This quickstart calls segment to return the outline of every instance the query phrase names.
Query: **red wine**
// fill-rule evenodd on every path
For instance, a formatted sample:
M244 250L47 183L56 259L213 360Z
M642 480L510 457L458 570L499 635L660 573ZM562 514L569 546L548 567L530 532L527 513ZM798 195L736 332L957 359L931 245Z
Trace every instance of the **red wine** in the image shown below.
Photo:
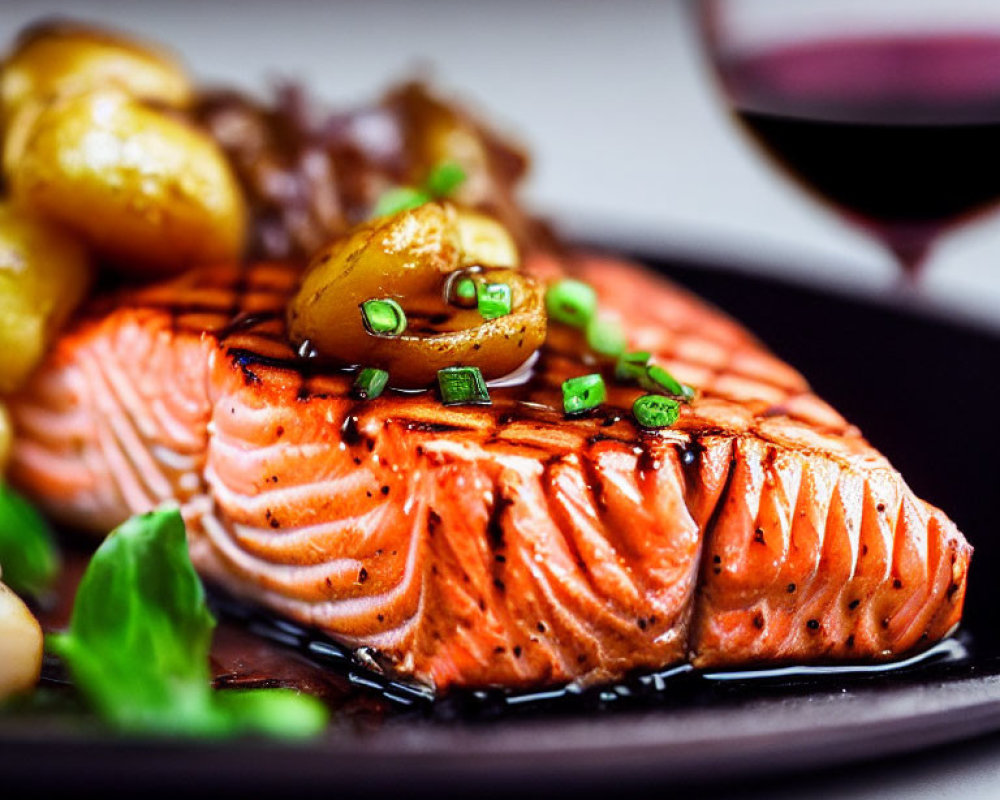
M836 39L783 47L720 65L736 113L747 129L794 175L867 226L875 228L910 266L915 264L939 229L1000 200L1000 36L953 35L938 37Z

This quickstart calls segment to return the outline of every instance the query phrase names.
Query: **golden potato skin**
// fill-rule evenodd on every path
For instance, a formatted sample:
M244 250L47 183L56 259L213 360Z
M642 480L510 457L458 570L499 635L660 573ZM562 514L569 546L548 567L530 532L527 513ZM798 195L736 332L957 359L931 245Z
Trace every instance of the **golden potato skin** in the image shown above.
M392 298L401 303L406 297L434 292L446 274L459 266L459 241L453 208L436 203L429 203L390 217L377 218L356 228L345 238L338 239L315 254L298 293L289 306L289 330L291 338L299 343L308 339L319 352L351 362L367 363L379 341L365 330L358 304L373 298Z
M427 203L420 207L370 221L316 253L299 291L289 306L289 333L294 342L308 341L317 352L342 361L387 369L392 387L421 388L433 382L439 369L458 364L479 367L488 379L503 376L521 365L545 340L546 324L542 287L517 271L517 250L505 229L493 220L444 203ZM490 280L505 282L512 288L514 313L485 322L478 311L451 309L448 322L434 334L409 331L394 337L374 335L365 328L359 305L368 299L393 298L405 308L429 296L441 297L446 276L453 271L473 266L489 267Z
M193 95L192 84L178 61L165 52L134 39L111 32L68 22L50 22L34 27L22 35L4 64L0 82L0 110L5 118L26 100L33 99L48 101L58 95L81 93L104 87L116 86L134 97L176 107L186 105Z
M516 268L520 262L517 246L509 232L498 220L483 214L463 208L456 218L460 245L463 252L480 265L485 266Z
M404 333L397 337L368 336L371 345L363 364L384 368L389 372L391 385L400 388L421 388L435 382L439 370L452 366L477 366L487 380L499 378L516 370L544 343L547 331L543 287L537 282L514 270L491 270L490 280L511 285L514 309L511 314L485 321L476 310L457 312L452 319L457 323L466 322L466 326L429 335L416 335Z
M53 224L35 218L8 204L0 204L0 355L0 395L17 389L42 358L52 338L84 296L91 280L91 268L86 250L75 238Z
M84 237L99 253L129 272L169 273L182 270L195 263L238 259L242 251L246 227L246 212L241 191L223 153L207 134L154 110L118 90L106 89L59 99L40 111L10 176L11 193L18 202L42 216L58 221Z
M22 152L27 136L40 112L57 97L82 93L105 87L116 87L130 96L170 107L183 107L189 103L193 95L192 85L180 64L168 54L120 35L70 23L46 23L31 29L22 35L0 71L0 127L3 131L2 164L4 175L10 175Z
M22 600L4 584L0 582L0 702L13 695L30 690L39 680L43 654L43 632L38 622Z

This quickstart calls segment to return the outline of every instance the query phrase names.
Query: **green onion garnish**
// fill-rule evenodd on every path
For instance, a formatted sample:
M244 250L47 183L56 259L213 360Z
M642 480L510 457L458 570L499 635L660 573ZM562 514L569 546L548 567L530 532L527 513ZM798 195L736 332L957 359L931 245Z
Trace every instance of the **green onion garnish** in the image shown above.
M581 328L585 327L594 315L597 307L597 296L595 290L584 282L572 279L562 279L550 286L546 293L546 307L549 316L559 322Z
M487 284L483 283L478 288L478 309L483 319L490 320L511 314L512 303L510 286L504 283Z
M479 281L460 271L449 274L445 282L444 297L446 303L462 308L477 308L478 286Z
M365 325L368 330L376 335L397 336L405 331L407 323L404 311L396 301L391 299L376 299L363 302L361 306L362 314Z
M634 351L621 354L617 361L615 371L615 378L620 381L625 382L638 381L645 373L649 362L651 358L651 353L647 351Z
M416 208L435 199L448 198L466 179L466 173L458 164L451 162L442 162L431 170L422 188L407 186L397 186L386 190L380 195L372 212L373 217L385 216Z
M437 198L444 198L450 196L466 179L466 174L461 166L453 162L441 162L433 168L426 179L425 188L430 195Z
M373 217L385 216L395 214L405 210L413 209L423 205L432 199L430 194L422 190L406 186L402 186L389 189L382 193L378 199L372 213Z
M446 405L459 405L468 404L487 405L491 403L490 396L480 369L476 367L459 366L445 368L438 371L438 382L442 402Z
M470 278L462 278L457 283L455 287L455 296L464 302L477 301L477 289L476 282Z
M688 400L692 399L694 394L693 389L679 382L666 370L662 367L657 365L648 365L645 371L638 379L639 385L649 391L663 393Z
M594 317L586 326L586 338L589 347L597 353L608 356L617 356L625 350L627 342L624 332L621 327L616 321Z
M632 412L639 425L645 428L659 428L668 427L677 421L680 411L679 403L671 398L660 395L643 395L637 399L633 405Z
M589 374L564 381L562 385L564 412L568 414L580 413L597 407L607 399L606 388L601 374Z
M388 381L389 373L382 369L366 367L359 372L353 386L355 395L364 400L377 398L383 393Z

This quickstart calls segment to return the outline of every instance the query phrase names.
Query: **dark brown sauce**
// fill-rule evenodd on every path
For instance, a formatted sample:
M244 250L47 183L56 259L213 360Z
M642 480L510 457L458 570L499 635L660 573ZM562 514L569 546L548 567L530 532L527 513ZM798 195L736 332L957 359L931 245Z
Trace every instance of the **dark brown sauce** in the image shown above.
M240 312L225 326L214 334L221 340L239 333L251 331L265 323L283 319L283 314L277 310L259 312ZM259 336L264 334L258 330L254 333Z
M776 666L718 671L698 671L688 664L673 665L662 670L635 674L612 685L582 687L574 684L525 690L511 690L498 687L474 690L458 689L436 698L431 688L416 683L398 680L373 665L372 660L314 630L310 630L222 595L214 594L213 605L222 618L289 650L289 658L304 658L320 669L333 671L358 692L378 699L387 704L379 713L415 711L436 719L489 719L504 715L530 713L578 713L663 705L676 707L697 706L736 696L748 698L777 691L790 693L828 691L882 680L898 682L908 677L920 680L945 677L968 665L970 657L968 634L942 640L924 651L890 662ZM287 672L279 677L287 680Z
M968 670L974 650L969 633L961 633L914 655L891 662L826 665L792 665L720 671L699 671L685 663L656 671L638 673L612 685L585 687L571 685L512 691L501 687L453 690L438 698L430 687L392 677L371 648L349 648L319 632L280 617L209 587L209 601L219 621L213 641L210 663L215 684L218 689L289 687L318 696L341 718L378 725L414 716L437 721L487 721L502 717L541 714L590 714L651 707L685 708L730 703L778 693L795 694L840 690L881 681L896 684L906 680L944 679ZM64 628L68 621L73 596L89 557L77 540L68 540L64 549L64 567L60 583L42 607L35 610L47 632ZM72 682L59 661L46 656L41 685L71 700Z

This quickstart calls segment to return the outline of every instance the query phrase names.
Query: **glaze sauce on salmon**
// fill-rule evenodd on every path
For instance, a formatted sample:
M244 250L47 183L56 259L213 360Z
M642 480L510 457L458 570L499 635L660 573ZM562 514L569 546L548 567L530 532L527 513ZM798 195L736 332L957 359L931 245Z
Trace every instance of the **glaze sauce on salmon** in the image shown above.
M492 406L443 407L434 394L392 392L363 403L352 396L353 372L295 353L287 342L283 312L300 279L297 268L279 263L203 269L151 288L130 290L94 304L78 325L63 336L31 383L10 405L18 433L11 476L55 517L102 532L129 516L168 501L179 502L187 520L193 560L202 574L240 596L375 654L375 666L444 691L450 686L527 688L571 682L597 683L688 661L699 667L885 660L922 648L948 634L960 620L971 548L944 514L915 497L897 472L792 369L775 358L737 324L677 287L628 265L574 255L561 261L535 256L525 268L544 279L570 273L595 286L603 310L620 318L632 349L649 350L672 374L700 391L672 428L653 432L637 428L628 410L640 390L616 383L605 368L609 402L585 417L568 419L561 413L561 381L602 369L573 330L556 325L526 380L491 389Z

